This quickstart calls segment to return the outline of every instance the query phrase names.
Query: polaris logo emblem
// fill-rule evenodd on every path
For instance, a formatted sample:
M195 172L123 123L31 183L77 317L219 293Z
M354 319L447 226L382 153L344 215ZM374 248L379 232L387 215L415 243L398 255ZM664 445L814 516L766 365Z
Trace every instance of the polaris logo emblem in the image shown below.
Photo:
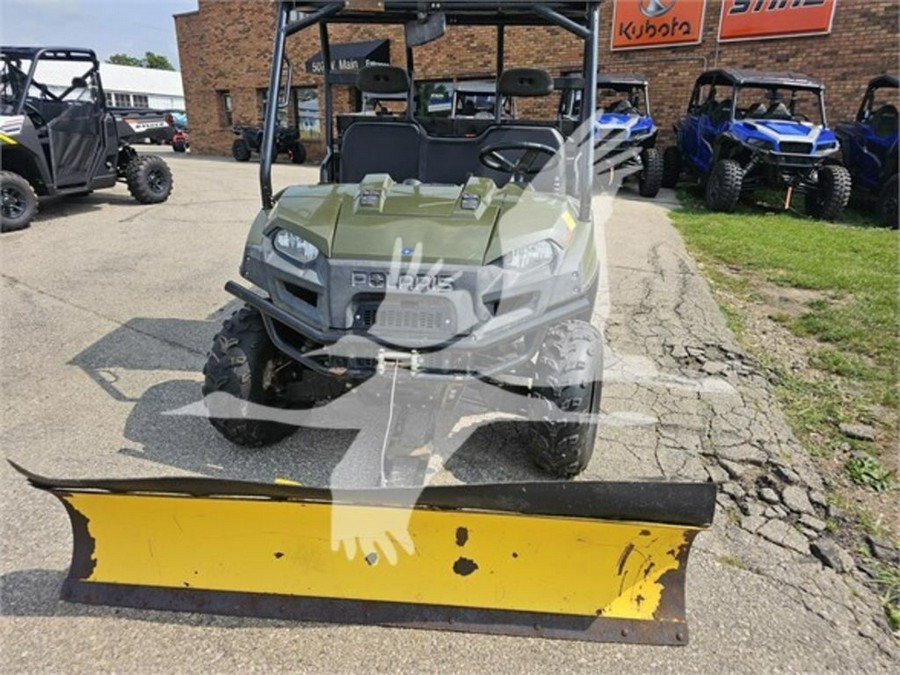
M421 292L449 292L455 289L454 276L450 275L402 274L394 276L381 272L353 271L351 277L351 287L384 291Z
M642 14L649 18L656 18L664 15L673 9L677 0L639 0L639 8Z
M788 9L799 9L824 5L827 0L734 0L733 5L729 12L729 15L737 15L749 13L769 12Z

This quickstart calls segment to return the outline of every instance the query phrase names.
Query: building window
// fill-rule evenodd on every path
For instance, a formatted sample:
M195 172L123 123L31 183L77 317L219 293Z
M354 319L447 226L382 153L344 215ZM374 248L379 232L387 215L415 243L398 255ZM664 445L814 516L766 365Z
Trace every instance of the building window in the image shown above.
M268 97L267 95L268 89L259 89L257 92L260 126L264 125L265 119L265 114ZM289 122L286 108L278 108L276 120L277 126L282 127L289 127Z
M231 94L229 91L219 91L218 94L220 113L220 119L223 127L233 127L233 102Z
M321 135L319 97L317 87L294 88L294 117L297 121L298 131L302 139L319 139Z
M132 103L133 107L138 108L149 108L149 104L148 97L144 95L138 95L136 94L132 96Z
M106 92L105 95L106 103L107 107L112 107L115 105L114 102L113 94L109 92Z
M114 101L114 105L117 107L131 107L131 97L129 94L119 93L113 93Z

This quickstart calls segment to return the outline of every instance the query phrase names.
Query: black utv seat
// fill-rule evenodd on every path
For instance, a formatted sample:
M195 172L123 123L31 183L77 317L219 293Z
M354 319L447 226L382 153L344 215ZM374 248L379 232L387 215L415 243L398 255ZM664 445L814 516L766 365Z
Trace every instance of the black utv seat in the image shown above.
M343 133L340 169L340 183L358 183L365 175L373 173L387 173L396 181L403 181L410 178L419 178L420 150L424 142L424 134L419 126L408 118L403 121L359 120L348 126ZM357 76L357 88L365 94L399 94L409 91L410 81L406 71L398 67L375 65L362 68Z
M512 177L508 174L490 170L481 163L479 157L484 148L499 144L534 142L547 146L555 152L563 152L564 140L558 129L551 125L518 121L505 121L499 124L490 120L483 120L484 126L478 135L462 137L429 136L419 124L408 118L402 122L358 121L347 127L342 138L340 182L345 183L360 182L367 174L386 173L400 183L414 178L427 183L462 184L472 175L490 176L498 185L503 185ZM553 91L553 80L546 71L530 69L513 69L504 72L498 85L501 95L514 96L545 96ZM357 87L365 93L398 93L409 90L409 76L402 69L388 66L369 66L360 71ZM564 188L565 162L561 161L549 175L542 174L535 179L534 187L544 190L560 190ZM542 154L535 162L538 169L552 158ZM512 161L523 152L513 150L502 153Z

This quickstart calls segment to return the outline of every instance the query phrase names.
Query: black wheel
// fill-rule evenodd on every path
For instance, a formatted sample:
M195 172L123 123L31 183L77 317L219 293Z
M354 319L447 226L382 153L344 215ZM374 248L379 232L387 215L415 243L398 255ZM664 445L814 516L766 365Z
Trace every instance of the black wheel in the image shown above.
M163 159L155 155L137 155L129 163L125 171L125 176L129 191L136 200L143 204L153 204L165 202L171 193L173 185L171 171Z
M707 181L705 200L706 206L710 211L733 212L740 198L743 180L743 169L737 161L730 159L722 159L715 163Z
M679 149L675 146L670 146L664 151L663 158L663 166L662 187L671 189L676 187L681 174L681 157Z
M233 142L232 149L232 154L235 160L241 162L249 161L252 153L247 143L244 139L237 139Z
M827 165L819 168L817 186L806 193L805 204L807 214L815 218L830 221L837 219L847 205L851 196L852 184L851 174L845 167L838 165Z
M204 397L219 391L229 394L240 400L272 408L288 408L287 384L293 379L292 361L278 351L269 337L259 312L246 306L228 318L215 338L204 369L205 381L201 389ZM210 423L231 442L248 447L258 447L278 442L296 431L297 427L270 421L246 419L225 419L210 417Z
M289 156L293 164L303 164L306 160L306 151L304 146L300 143L297 143L292 146L288 152Z
M172 145L173 151L179 153L184 153L186 150L186 145L184 141L174 141Z
M639 176L639 194L643 197L653 198L657 196L662 186L664 168L663 159L658 150L654 148L645 148L641 154L643 168Z
M896 229L900 229L900 207L898 207L898 188L900 188L900 177L896 173L886 182L880 193L877 206L878 219L887 226Z
M32 187L21 175L8 171L0 171L0 231L9 232L27 228L36 214L38 207L38 199Z
M570 478L582 472L588 464L593 453L598 424L597 419L602 389L603 360L602 355L602 338L590 324L582 321L569 321L549 330L538 358L532 392L536 405L537 420L529 426L532 431L531 456L538 466L555 477ZM577 421L559 417L579 414L590 415L590 419Z

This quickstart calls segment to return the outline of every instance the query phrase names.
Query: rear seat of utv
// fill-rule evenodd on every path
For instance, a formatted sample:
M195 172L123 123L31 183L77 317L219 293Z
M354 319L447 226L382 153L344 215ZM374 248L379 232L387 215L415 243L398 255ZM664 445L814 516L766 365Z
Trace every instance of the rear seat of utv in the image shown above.
M462 184L471 175L491 177L499 186L509 181L511 175L489 169L479 161L482 150L490 145L531 142L543 144L561 153L566 142L558 129L551 125L521 121L506 121L499 123L484 119L484 130L476 136L456 137L432 136L408 114L404 121L359 120L348 126L342 135L340 183L356 183L368 174L387 173L396 181L418 180L427 183ZM499 85L500 93L509 96L546 96L553 90L553 80L544 70L516 69L503 72ZM410 85L407 73L403 69L389 66L370 66L360 70L357 86L362 92L376 94L407 92ZM565 181L565 162L560 162L557 167L536 179L534 186L539 189L562 189ZM552 158L541 154L535 162L539 168ZM517 151L505 151L505 156L514 157Z

